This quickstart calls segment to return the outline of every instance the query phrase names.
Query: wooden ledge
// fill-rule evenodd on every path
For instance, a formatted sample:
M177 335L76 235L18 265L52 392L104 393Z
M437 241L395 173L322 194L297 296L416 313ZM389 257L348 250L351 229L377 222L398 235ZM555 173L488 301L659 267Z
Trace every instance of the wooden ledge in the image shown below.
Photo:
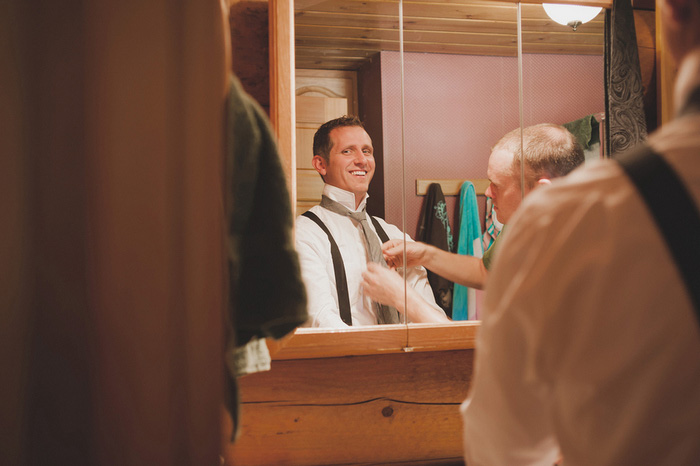
M470 349L475 347L476 337L480 325L480 321L462 321L449 324L427 324L387 325L341 329L299 328L292 334L280 340L268 339L267 343L273 360L321 358L413 352L440 351Z
M442 191L444 196L459 196L462 184L466 181L470 181L474 184L476 195L484 195L487 188L490 183L489 179L416 179L416 195L426 195L430 184L435 183L440 183Z

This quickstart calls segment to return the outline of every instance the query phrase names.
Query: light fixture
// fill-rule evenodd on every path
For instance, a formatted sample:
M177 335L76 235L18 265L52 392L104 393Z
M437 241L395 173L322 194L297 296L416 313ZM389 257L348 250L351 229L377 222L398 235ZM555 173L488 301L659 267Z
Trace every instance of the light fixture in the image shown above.
M549 17L554 21L560 24L572 27L575 32L579 26L591 20L597 16L603 8L597 7L576 5L543 3L542 6Z

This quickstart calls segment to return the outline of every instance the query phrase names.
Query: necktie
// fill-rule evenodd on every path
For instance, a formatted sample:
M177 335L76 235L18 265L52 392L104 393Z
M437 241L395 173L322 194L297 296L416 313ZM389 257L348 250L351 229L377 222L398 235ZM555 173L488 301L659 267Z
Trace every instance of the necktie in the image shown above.
M387 266L382 253L381 245L376 233L370 227L365 210L358 212L352 211L341 204L331 199L326 196L322 196L321 206L335 213L347 216L360 223L363 231L370 259L373 262L382 264L385 268ZM395 308L375 302L372 302L376 310L379 324L391 324L400 323L398 312Z

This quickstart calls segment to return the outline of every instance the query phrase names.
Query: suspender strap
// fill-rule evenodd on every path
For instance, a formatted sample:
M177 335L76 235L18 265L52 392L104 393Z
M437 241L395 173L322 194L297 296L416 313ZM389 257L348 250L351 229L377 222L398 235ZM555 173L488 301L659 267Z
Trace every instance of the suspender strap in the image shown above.
M388 235L386 233L378 221L375 217L370 215L371 220L379 237L380 237L382 244L388 241L389 241Z
M646 202L668 246L685 283L700 325L700 213L685 185L665 159L646 145L616 159L631 179Z
M312 212L306 210L302 215L312 220L327 234L330 244L338 297L339 309L341 318L347 325L352 326L352 321L347 282L343 260L338 247L330 232L324 223Z

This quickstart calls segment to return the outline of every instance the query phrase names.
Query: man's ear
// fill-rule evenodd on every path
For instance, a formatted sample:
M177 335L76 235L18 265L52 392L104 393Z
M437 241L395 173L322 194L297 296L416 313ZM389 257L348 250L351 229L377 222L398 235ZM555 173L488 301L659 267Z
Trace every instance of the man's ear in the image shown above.
M546 185L551 184L551 180L547 178L539 178L537 182L538 185Z
M326 174L327 170L327 165L326 161L322 156L318 155L314 155L312 159L312 165L318 173L322 176Z

